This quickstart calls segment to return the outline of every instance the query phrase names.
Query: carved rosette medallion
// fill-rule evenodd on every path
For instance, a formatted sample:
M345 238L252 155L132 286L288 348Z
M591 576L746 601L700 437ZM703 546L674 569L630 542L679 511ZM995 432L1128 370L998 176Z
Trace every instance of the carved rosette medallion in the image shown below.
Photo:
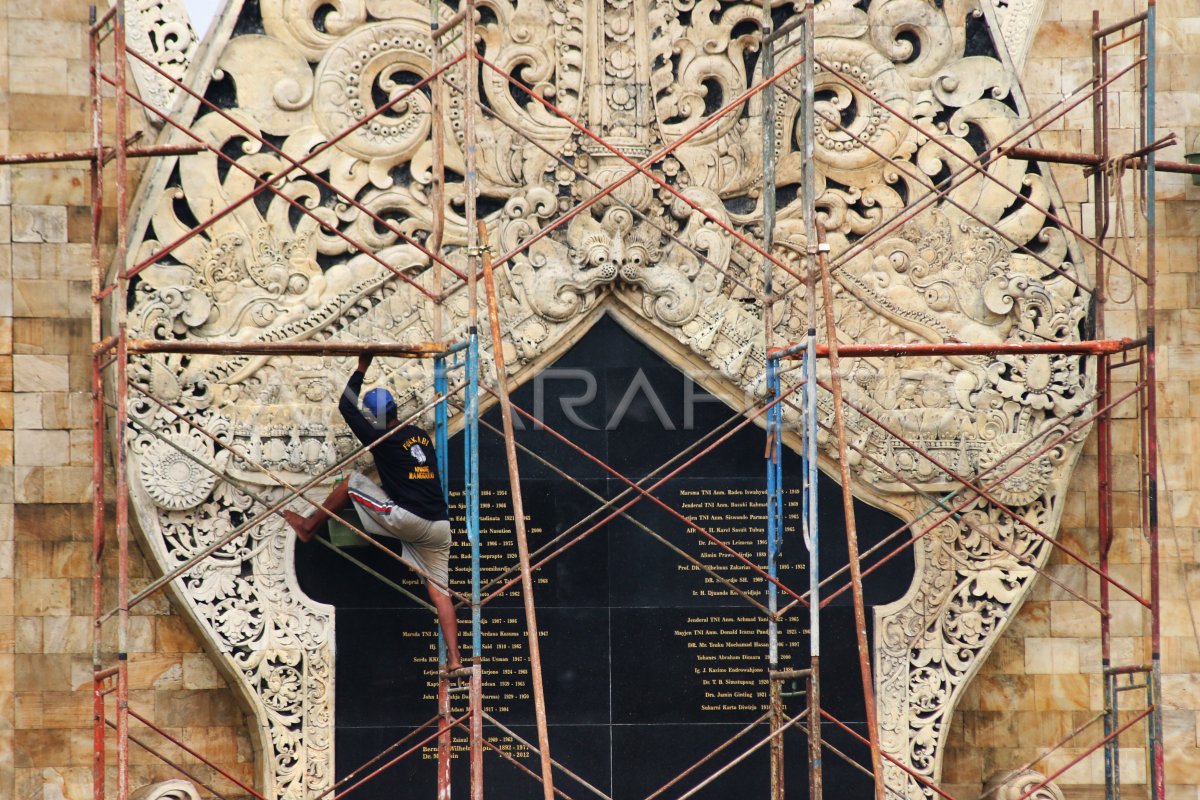
M148 444L144 458L139 460L139 475L143 488L158 507L180 511L195 508L208 498L216 482L216 476L202 465L214 461L213 448L197 438L177 435L166 436Z
M603 313L610 313L715 394L732 402L764 394L763 258L724 229L762 240L762 97L756 93L713 124L694 130L760 80L757 1L497 0L480 4L479 52L604 138L589 137L488 67L481 67L479 204L493 243L504 253L537 239L497 272L509 378L528 379ZM432 234L430 94L419 90L336 142L341 129L365 119L430 74L429 5L411 0L262 0L254 7L229 4L237 19L205 53L206 96L229 116L184 105L191 129L218 151L158 163L143 184L133 258L142 258L255 189L253 177L285 172L293 159L316 155L278 181L283 197L260 193L141 273L131 295L131 335L164 339L431 341L436 307L425 295L446 292L444 337L462 338L469 318L465 288L447 270L440 286L426 256L395 233L423 242ZM992 10L968 2L826 0L817 5L817 204L836 264L833 317L845 343L1077 341L1088 308L1077 250L1063 229L1039 209L1059 209L1056 191L1035 165L1000 159L980 174L962 170L961 156L991 151L1023 125L1023 102L1011 72L981 31L996 27ZM882 746L918 773L937 781L948 722L958 696L1024 598L1050 546L1003 511L1016 510L1043 530L1054 531L1083 432L1067 433L1091 402L1091 374L1079 357L844 359L856 492L912 520L953 491L956 513L923 515L915 527L917 575L904 598L876 612L875 662ZM155 356L135 360L133 374L163 405L131 392L129 441L139 476L134 495L150 548L165 570L222 541L213 556L186 573L175 588L258 713L265 757L263 780L276 797L300 799L328 789L332 781L332 612L302 596L294 583L291 541L275 518L245 528L264 508L346 458L354 442L333 412L349 359ZM798 274L807 245L800 202L803 155L795 70L782 78L775 108L778 210L774 255ZM447 215L443 249L452 265L465 265L462 64L446 72ZM804 282L777 268L774 343L800 339L809 326ZM392 361L381 367L404 412L424 407L433 395L430 364ZM559 215L627 174L630 163L672 144L675 149L547 237L537 233ZM887 767L887 783L906 798L926 792L898 767ZM987 497L967 494L953 475L982 475ZM347 241L362 242L413 282L400 280ZM203 478L190 455L220 464L228 479ZM190 433L181 416L202 425L211 438ZM828 422L834 409L823 395L817 412ZM951 186L947 199L929 197L932 186ZM799 369L787 369L784 388L800 381ZM795 445L800 418L786 410ZM836 443L821 440L827 468Z

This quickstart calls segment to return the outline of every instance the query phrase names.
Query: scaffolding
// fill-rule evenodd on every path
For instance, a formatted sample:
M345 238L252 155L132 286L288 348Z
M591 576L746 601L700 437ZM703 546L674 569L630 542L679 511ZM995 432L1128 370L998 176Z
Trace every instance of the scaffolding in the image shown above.
M1173 140L1155 137L1155 4L1129 19L1104 27L1093 17L1091 78L1056 105L1036 116L997 149L958 158L951 174L840 254L831 253L818 219L813 141L817 123L836 129L873 151L872 142L816 108L813 70L821 69L923 134L918 123L843 68L818 57L814 44L814 2L778 25L770 0L762 0L762 78L668 145L637 162L482 54L476 46L476 2L464 0L453 17L439 19L439 3L430 3L432 72L304 158L294 159L248 129L243 132L288 161L288 168L267 177L247 173L255 189L136 264L129 257L129 159L186 156L207 150L236 170L245 168L130 89L126 64L139 61L233 125L238 121L127 45L124 2L99 15L93 8L90 28L92 137L88 150L4 157L5 164L79 160L91 164L93 426L94 800L111 796L106 775L111 727L115 732L115 800L129 800L129 745L144 747L221 798L222 794L129 732L134 719L260 800L268 799L129 706L129 611L252 527L260 524L371 448L364 448L299 487L291 487L245 453L237 454L288 489L283 499L269 500L242 489L261 510L191 560L130 594L127 433L138 424L128 414L130 393L178 415L127 371L132 357L153 353L316 356L374 354L434 361L434 397L411 418L433 407L442 479L447 480L448 399L462 392L466 526L471 555L470 594L453 594L471 615L471 664L459 675L439 674L437 712L427 722L334 784L321 796L340 798L428 744L436 742L438 798L451 798L451 735L464 730L470 742L470 797L484 798L483 752L493 750L541 783L544 798L567 797L567 784L603 799L609 796L552 758L531 575L542 566L642 500L654 504L744 565L764 585L766 604L704 564L695 563L764 615L768 623L768 712L648 797L692 797L758 749L769 750L771 799L784 798L784 734L799 730L808 740L808 797L822 798L824 753L847 761L874 781L876 797L951 796L879 744L863 581L870 573L981 497L1098 578L1099 603L1064 588L1099 612L1106 710L1050 748L1047 755L1075 741L1101 720L1104 730L1091 745L1022 796L1029 797L1098 749L1104 752L1106 797L1121 796L1120 736L1145 721L1148 797L1164 798L1155 388L1155 172L1200 172L1200 167L1159 161L1155 154ZM573 535L531 553L525 529L517 450L539 457L515 440L514 414L534 419L509 399L493 270L602 200L633 179L649 180L761 259L765 346L768 398L745 412L736 427L679 456L651 483L625 475L551 428L549 435L629 488L568 530ZM421 243L349 196L339 198L427 256L439 289L447 270L467 289L469 321L465 340L444 341L440 311L433 341L409 345L295 341L254 343L131 339L126 326L129 287L138 274L239 206L267 192L283 197L299 214L313 213L279 188L284 177L299 172L335 194L341 192L306 165L312 158L408 97L428 89L431 94L434 231ZM839 344L833 320L832 285L849 259L937 202L955 203L951 190L974 177L994 184L1075 235L1093 259L1092 320L1095 332L1080 342ZM1039 433L981 474L961 475L843 394L839 359L1034 354L1087 358L1098 376L1093 410L1066 432ZM559 154L548 154L596 191L507 253L494 254L476 205L476 115L487 113L477 83L489 72L627 165L629 171L604 186ZM651 171L654 164L761 93L763 112L763 234L761 242L737 231ZM657 488L754 421L766 427L766 566L754 561L654 495ZM911 448L961 487L943 497L929 496L923 533L901 527L870 553L858 553L849 456L872 457L846 435L844 412L851 411ZM1001 502L994 492L1003 481L1093 422L1097 428L1099 557L1095 564ZM519 584L523 597L538 741L526 743L485 705L481 609ZM495 395L501 410L519 560L497 581L484 585L480 571L479 450L481 391ZM1149 545L1148 597L1121 583L1109 570L1109 552L1118 536L1113 510L1114 416L1135 415L1139 429L1141 531ZM868 735L863 738L821 706L820 610L845 591L851 592ZM803 111L805 268L799 272L774 251L776 128L772 119L778 92L799 103ZM987 168L1003 157L1082 166L1091 181L1095 213L1093 237L993 175ZM784 521L782 462L785 406L799 411L803 424L803 527L809 554L807 588L790 587L777 576ZM825 434L836 440L849 555L848 574L821 574L818 558L817 439ZM458 94L464 107L466 270L455 269L443 249L446 162L444 109L448 90ZM1125 169L1135 172L1145 217L1145 268L1113 252L1107 242L1121 201L1112 191ZM1134 600L1149 618L1149 663L1117 664L1112 651L1112 596ZM1127 274L1144 295L1143 328L1136 336L1108 339L1105 314L1109 271ZM1029 146L1030 138L1082 104L1091 104L1095 134L1091 152L1070 153ZM776 269L807 288L809 331L801 342L775 340ZM1131 152L1111 152L1108 120L1112 88L1121 80L1134 81L1139 99L1138 143ZM138 147L126 128L132 101L194 141L194 145ZM808 610L810 663L801 670L779 663L780 621L802 606ZM116 602L106 604L106 447L111 435L115 468ZM440 308L449 292L431 292L346 233L313 216L320 227L412 285ZM479 286L482 281L494 349L495 379L480 375ZM535 773L484 736L484 722L527 745L540 763ZM104 187L115 186L115 269L102 262ZM822 741L822 724L847 732L871 753L866 761ZM786 681L803 682L807 707L790 716L782 699ZM100 631L112 619L117 629L116 663L105 663ZM901 794L882 779L887 765L903 770L910 783ZM798 360L804 383L785 391L779 373ZM104 129L102 99L108 90L116 100L112 136ZM820 422L818 392L833 397L833 421ZM1137 690L1145 694L1134 710L1121 711L1120 696ZM737 740L765 722L770 732L747 746ZM163 439L222 481L230 476ZM777 69L778 50L798 46L799 55ZM467 712L452 714L451 696L466 692ZM1124 68L1110 68L1112 53L1132 51ZM799 73L800 95L780 80ZM370 543L374 541L350 521L333 515ZM456 40L467 43L456 57L448 49ZM1062 269L1024 248L1049 270ZM450 77L462 65L462 85ZM999 226L978 220L1003 238ZM568 481L572 476L541 459Z

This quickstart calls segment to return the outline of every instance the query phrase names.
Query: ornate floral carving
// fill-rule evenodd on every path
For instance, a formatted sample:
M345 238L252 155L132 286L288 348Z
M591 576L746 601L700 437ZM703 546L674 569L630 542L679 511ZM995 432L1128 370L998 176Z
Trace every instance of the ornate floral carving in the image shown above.
M129 60L129 67L142 98L153 107L165 112L170 110L179 91L170 79L182 81L199 43L183 0L136 0L126 4L126 34L128 47L151 62L161 73L135 57ZM163 125L162 118L148 113L148 120L155 126Z
M214 463L213 448L197 436L167 436L148 445L145 458L140 460L140 476L144 490L161 509L184 510L195 508L208 497L214 486L216 478L203 464Z
M617 315L683 364L708 366L701 381L724 398L764 395L763 258L722 231L722 226L761 238L762 95L684 141L705 115L741 96L762 77L757 47L760 3L717 0L638 3L627 0L498 0L482 4L478 46L484 58L516 76L516 85L482 66L478 200L492 239L506 252L537 239L496 273L511 379L529 378L603 310ZM1038 208L1058 208L1054 188L1035 166L1003 159L959 176L964 158L991 151L1022 125L1019 88L994 48L965 32L977 19L969 2L827 0L817 5L817 77L816 196L837 269L832 308L840 337L859 343L1060 341L1078 339L1086 311L1077 251L1064 231ZM851 461L856 490L914 519L942 494L963 488L949 473L984 476L993 498L1053 531L1082 433L1043 452L1018 450L1034 434L1060 435L1088 404L1091 378L1077 357L845 359L849 436L872 457ZM303 339L426 341L433 337L435 304L286 201L263 194L238 208L143 272L133 291L131 329L136 336L277 341ZM131 452L147 480L138 504L156 556L168 569L238 529L268 502L349 454L352 440L331 413L348 359L140 358L133 374L172 407L213 432L230 481L150 492L155 476L183 474L167 440L194 447L175 415L133 398ZM234 36L209 52L210 100L229 109L237 125L192 107L192 129L255 176L281 172L430 73L428 5L414 0L260 0ZM876 665L882 744L919 773L936 780L953 704L1029 588L1049 545L984 499L963 493L957 515L925 515L916 545L917 577L905 598L876 612ZM183 578L180 594L254 698L266 737L266 781L284 798L326 790L332 779L332 614L299 596L290 573L290 544L275 520L237 536ZM361 210L368 209L419 242L433 233L428 93L419 92L316 156L307 167L344 196L299 170L278 182L283 193L329 226L364 244L431 294L446 293L444 336L461 338L468 322L467 293L449 276L438 286L426 256ZM135 251L142 258L254 188L246 174L208 153L156 166L143 188ZM784 91L770 116L778 133L776 257L799 266L808 243L798 191L803 168L798 103ZM464 266L461 68L446 73L447 215L443 249L452 265ZM774 342L798 339L810 325L804 283L775 269ZM380 367L403 409L418 409L432 397L430 366L407 361ZM628 172L629 162L673 143L676 149L549 235L538 234L553 218ZM606 136L597 142L530 97L527 86ZM926 794L902 769L888 767L888 785L907 797ZM901 226L887 221L905 207L921 211ZM934 186L949 188L948 199L927 199ZM826 422L833 409L824 395L817 411ZM779 82L798 94L795 71ZM837 449L821 439L827 467Z
M432 69L431 44L426 31L414 21L379 23L363 27L344 37L324 55L317 69L314 103L317 124L325 136L333 137L368 117L374 118L343 139L339 148L368 163L380 158L399 163L410 161L428 137L430 129L429 105L424 94L414 93L381 115L376 115L378 109L406 89L404 75L427 75Z

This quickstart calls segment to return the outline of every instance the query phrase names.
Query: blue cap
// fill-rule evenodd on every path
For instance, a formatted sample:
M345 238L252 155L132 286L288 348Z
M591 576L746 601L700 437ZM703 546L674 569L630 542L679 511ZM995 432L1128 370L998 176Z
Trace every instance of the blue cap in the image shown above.
M363 406L365 411L378 420L385 420L389 414L393 414L396 409L396 402L388 390L383 388L372 388L363 397Z

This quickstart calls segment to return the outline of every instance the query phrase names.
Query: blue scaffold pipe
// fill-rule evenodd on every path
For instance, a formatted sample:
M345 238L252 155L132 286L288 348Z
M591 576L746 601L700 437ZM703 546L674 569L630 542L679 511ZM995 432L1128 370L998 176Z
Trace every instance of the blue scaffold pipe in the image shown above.
M779 363L778 359L768 356L766 363L766 374L769 399L772 403L767 416L767 428L768 446L766 462L767 540L768 573L771 579L768 583L768 608L771 613L768 626L769 642L769 663L772 669L779 666L778 644L778 623L775 617L778 605L778 590L776 584L782 525L781 505L778 501L782 491L780 466L782 426L781 411L781 396L778 373Z
M473 328L469 335L466 370L467 386L464 433L466 474L464 496L468 535L471 547L472 655L478 657L482 651L480 596L481 592L480 573L479 484L478 428L479 416L479 353L478 332Z
M447 346L442 355L448 355L457 353L466 350L470 345L469 339L456 342Z
M816 351L815 330L811 329L804 361L805 388L804 441L804 462L805 480L804 511L806 523L806 534L809 550L810 655L817 658L820 654L820 581L819 534L817 483L818 479L817 456Z
M446 361L445 356L439 356L434 359L434 392L440 398L435 407L435 445L438 471L441 481L441 487L444 501L449 508L448 441L447 386ZM447 656L445 636L438 625L438 664L445 665Z

